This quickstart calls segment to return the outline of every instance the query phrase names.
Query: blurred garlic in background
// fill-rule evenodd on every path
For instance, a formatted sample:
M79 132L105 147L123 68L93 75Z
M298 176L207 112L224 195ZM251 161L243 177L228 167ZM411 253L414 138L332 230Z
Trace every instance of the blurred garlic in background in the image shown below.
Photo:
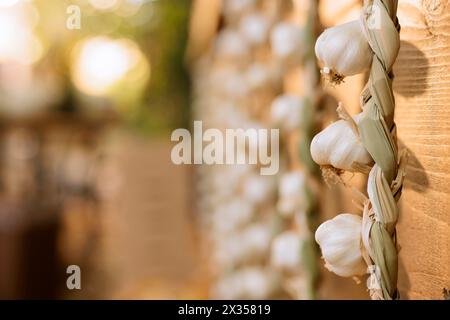
M220 32L215 41L215 50L217 55L216 59L222 59L226 62L235 63L233 64L242 65L248 63L250 56L250 50L249 45L246 39L238 32L233 30L229 30L225 29Z
M243 18L240 23L240 31L244 36L247 40L247 41L253 45L258 45L262 44L268 40L268 35L270 24L268 18L263 15L254 13L256 14L251 14Z
M275 180L273 176L263 176L255 174L248 177L244 182L243 189L243 196L251 201L255 204L261 204L265 202L272 202L275 194Z
M271 263L274 267L279 268L286 271L295 272L297 268L301 268L301 240L297 232L293 231L285 231L277 236L272 243L271 248Z
M279 212L282 216L293 216L296 211L300 211L302 212L307 208L308 204L308 200L305 187L305 182L306 184L304 173L300 171L293 171L285 174L281 176L279 183L279 199L277 204L277 208Z
M266 299L276 292L280 285L280 278L278 274L272 270L259 267L248 267L230 274L219 280L213 290L213 295L218 299Z
M304 34L302 28L292 23L288 22L280 22L273 27L271 34L271 45L273 52L275 56L281 59L285 59L298 58L302 56L305 52L304 43Z
M272 102L271 109L271 118L274 125L288 131L298 128L300 126L304 107L304 101L301 97L294 95L285 94L278 97Z

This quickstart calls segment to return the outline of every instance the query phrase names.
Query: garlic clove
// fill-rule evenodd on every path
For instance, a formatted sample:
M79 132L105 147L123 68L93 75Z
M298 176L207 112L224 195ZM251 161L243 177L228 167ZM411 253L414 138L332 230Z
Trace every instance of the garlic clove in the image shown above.
M333 83L339 84L345 77L361 73L365 71L370 67L373 57L373 53L368 43L361 27L361 23L358 19L350 22L332 27L325 30L318 38L315 45L315 52L317 57L323 66L321 71L324 76Z
M313 160L321 166L331 166L337 169L344 170L352 172L356 171L354 164L366 165L367 166L371 165L373 161L370 155L362 144L348 120L338 120L327 127L313 138L310 149ZM358 123L360 116L360 114L353 117L356 123Z
M365 274L367 267L363 259L361 251L361 232L362 218L357 215L345 213L339 215L332 219L322 223L316 231L315 236L316 241L321 248L323 258L325 261L325 267L332 272L343 277L359 276Z

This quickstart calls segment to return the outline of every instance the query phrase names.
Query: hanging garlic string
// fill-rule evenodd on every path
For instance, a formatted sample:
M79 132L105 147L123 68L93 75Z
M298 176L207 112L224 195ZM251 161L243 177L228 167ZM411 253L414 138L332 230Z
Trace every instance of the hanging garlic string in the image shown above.
M314 160L323 167L333 168L338 175L342 171L359 171L365 173L369 172L367 188L368 199L362 199L363 217L350 214L342 214L322 224L316 232L316 241L320 244L327 269L341 276L356 276L361 274L361 262L365 261L370 276L367 283L371 298L378 300L398 299L397 282L398 269L395 226L397 222L399 211L397 203L401 194L406 162L406 152L398 152L396 130L394 119L395 102L392 87L393 75L391 70L397 56L400 44L399 33L400 27L396 16L397 0L366 0L359 21L331 28L324 32L319 38L316 45L316 55L324 66L322 72L331 82L338 83L345 77L362 72L370 66L369 79L360 97L362 112L351 118L341 105L338 112L342 120L331 125L316 136L311 146L311 153ZM335 44L337 38L341 39L340 45ZM354 237L360 233L360 240ZM331 142L333 135L336 139Z
M280 64L284 67L287 85L295 79L295 86L285 88L285 93L275 99L272 103L271 117L274 125L282 130L283 143L287 147L288 170L280 176L279 189L278 212L286 221L287 230L276 237L272 245L272 260L275 265L284 267L286 274L285 286L294 299L315 299L319 274L318 255L318 247L314 240L314 231L316 226L317 204L318 166L312 161L309 151L309 146L315 131L315 110L319 94L319 75L314 55L314 44L317 19L317 0L294 1L294 10L290 21L281 22L272 35L272 47L275 56L281 58ZM301 43L301 48L295 48L295 54L279 55L281 51L277 46L282 34L289 34L288 30L293 31L288 38L292 37ZM299 86L298 81L299 75L304 79ZM291 71L295 78L289 78ZM291 47L296 42L290 41ZM283 43L290 39L283 39Z
M314 240L314 231L317 225L318 204L316 192L310 188L311 185L319 185L318 172L318 168L311 158L309 150L311 141L316 129L316 123L315 110L317 106L320 94L320 89L318 72L314 55L314 41L316 37L316 32L318 17L318 1L314 0L308 1L308 9L307 20L305 28L305 41L304 45L308 48L304 58L305 73L308 81L305 85L305 106L302 113L301 134L299 144L299 157L304 166L309 187L306 189L307 197L307 208L305 211L305 222L309 231L308 237L304 238L302 249L302 255L303 267L308 278L307 291L310 299L315 299L319 277L318 250L317 245Z

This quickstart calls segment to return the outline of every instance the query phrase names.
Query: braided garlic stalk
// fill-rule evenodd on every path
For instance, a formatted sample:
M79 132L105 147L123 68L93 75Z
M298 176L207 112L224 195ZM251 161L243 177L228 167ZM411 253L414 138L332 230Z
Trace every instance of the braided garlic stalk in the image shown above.
M337 110L342 119L328 127L316 136L311 147L312 158L325 168L331 168L336 175L345 170L350 171L369 172L367 188L368 198L363 198L363 218L350 214L342 214L322 224L316 232L316 241L320 244L327 268L341 276L355 276L364 274L364 261L370 274L367 284L372 299L398 299L397 282L398 267L395 229L399 213L397 202L401 194L406 161L406 153L398 151L394 117L395 103L392 88L393 75L391 70L397 56L400 44L399 33L400 27L396 16L397 0L366 0L360 20L326 30L318 40L316 46L316 54L321 62L327 64L321 71L331 82L340 83L346 76L362 72L370 67L369 79L361 95L362 112L352 118L341 105ZM347 61L334 61L324 49L328 42L336 40L333 36L338 28L351 30L352 36L347 38L347 43L341 43L338 59ZM343 133L346 137L344 146L329 144L328 149L336 148L327 153L326 137ZM345 232L346 237L339 236Z
M301 86L297 81L292 88L285 88L285 92L272 102L271 117L274 125L282 129L283 144L287 147L287 169L280 177L277 209L285 224L287 230L276 237L272 245L272 251L271 258L274 265L284 270L285 278L285 287L293 299L316 299L319 271L318 247L314 240L314 232L317 226L318 201L317 196L321 184L317 181L321 175L318 167L311 158L309 151L310 142L315 133L315 125L317 103L320 96L320 76L318 71L314 54L314 47L317 18L317 0L307 0L295 3L289 19L277 25L272 34L272 40L279 40L280 30L288 29L293 32L287 32L295 39L301 34L301 51L295 50L296 56L284 57L282 63L289 66L285 78L287 82L293 82L289 76L289 71L301 76ZM282 39L281 43L285 46L286 39ZM271 41L275 44L279 41Z

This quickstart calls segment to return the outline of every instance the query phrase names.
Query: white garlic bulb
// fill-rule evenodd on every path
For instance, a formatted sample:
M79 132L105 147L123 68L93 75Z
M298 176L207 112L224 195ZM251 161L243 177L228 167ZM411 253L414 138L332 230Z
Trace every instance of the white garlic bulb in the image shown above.
M269 269L258 267L245 267L220 279L213 289L213 296L217 299L266 299L276 292L276 291L280 286L280 278L279 274Z
M275 183L273 176L265 176L253 174L247 178L244 182L243 187L243 196L247 199L254 204L261 204L273 198L275 190Z
M225 29L220 32L216 39L215 43L215 47L218 57L228 59L232 59L236 61L242 62L246 62L250 57L250 49L247 41L239 32L229 29Z
M300 265L301 259L301 241L299 236L296 232L292 231L286 231L276 237L272 243L271 250L271 263L274 267L289 270L294 270Z
M313 160L318 164L322 166L331 166L338 169L354 172L356 171L354 164L367 165L367 166L371 165L373 161L370 155L365 148L348 120L340 120L333 123L315 136L312 141L310 149ZM360 114L353 117L356 123L358 123L360 116Z
M271 70L265 65L258 63L254 63L248 68L245 74L245 78L247 82L248 87L253 90L260 88L263 88L271 84Z
M260 14L252 14L245 16L242 20L240 24L240 31L247 40L247 41L253 45L258 45L264 43L267 39L270 25L268 19L264 16Z
M256 2L256 0L227 0L223 2L223 11L225 15L237 15L242 14L246 11L249 10L255 6Z
M272 237L272 233L271 226L267 224L262 223L254 224L243 230L240 239L240 245L246 249L246 257L251 258L259 257L263 257L266 255L269 248Z
M216 93L221 96L230 97L237 99L247 96L250 89L244 75L232 69L223 68L218 70L214 70L212 74L211 73L212 92Z
M216 233L221 234L228 233L250 222L254 212L254 208L250 202L245 199L241 198L235 198L229 202L224 204L218 208L216 210L213 214L213 225Z
M276 25L273 29L271 33L271 44L272 50L277 57L284 59L291 57L298 56L302 54L304 50L304 44L304 37L305 37L303 29L296 25L288 22L281 22Z
M292 130L299 127L301 121L302 115L305 105L304 99L300 97L295 95L286 94L278 97L272 102L271 109L271 118L274 125L278 126L282 129L288 130Z
M286 217L291 216L297 211L305 211L308 206L308 198L306 193L305 178L304 173L300 171L294 171L289 173L282 175L279 182L279 199L277 205L277 209L281 215Z
M243 263L250 262L254 262L260 260L265 257L269 248L272 235L270 226L262 223L258 223L247 227L241 231L223 235L219 235L216 239L216 250L214 250L214 257L216 262L225 269L230 268Z
M369 68L371 64L373 53L363 33L360 21L356 20L350 22L332 27L325 30L318 38L315 45L315 52L318 59L323 65L322 74L329 76L331 81L338 83L346 76L350 76L363 72Z
M332 272L340 276L345 277L358 276L366 273L366 266L361 253L361 232L362 218L357 215L345 213L339 215L332 219L322 223L316 231L315 236L316 241L321 248L323 258L325 261L325 267Z

